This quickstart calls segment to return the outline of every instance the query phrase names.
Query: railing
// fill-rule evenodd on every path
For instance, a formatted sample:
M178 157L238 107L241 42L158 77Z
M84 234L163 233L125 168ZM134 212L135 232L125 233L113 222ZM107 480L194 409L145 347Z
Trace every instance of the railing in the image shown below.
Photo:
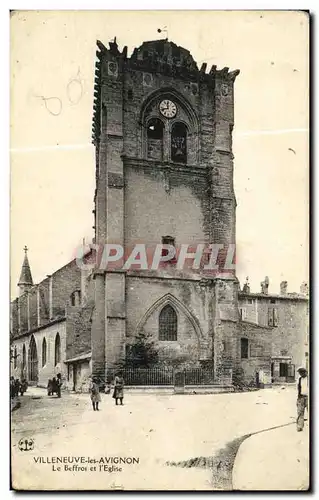
M204 385L221 384L223 385L232 384L232 369L223 372L216 380L213 370L209 369L195 368L178 369L170 368L152 368L148 369L138 368L125 368L121 370L115 369L108 369L107 374L107 384L112 383L117 373L121 372L124 382L126 386L163 386L168 385L172 386L177 385Z
M165 385L174 385L174 372L172 369L156 368L149 369L135 368L129 368L121 370L121 374L124 379L125 385L129 386L138 385L152 386ZM120 371L115 369L109 369L107 372L107 383L113 382L115 375Z

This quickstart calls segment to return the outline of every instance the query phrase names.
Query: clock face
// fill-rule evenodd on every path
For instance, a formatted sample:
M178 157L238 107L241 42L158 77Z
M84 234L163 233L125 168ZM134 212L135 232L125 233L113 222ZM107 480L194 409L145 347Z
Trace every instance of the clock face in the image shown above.
M159 105L159 109L162 115L167 118L174 118L177 112L177 108L175 104L175 103L168 99L164 99L166 100L161 101Z

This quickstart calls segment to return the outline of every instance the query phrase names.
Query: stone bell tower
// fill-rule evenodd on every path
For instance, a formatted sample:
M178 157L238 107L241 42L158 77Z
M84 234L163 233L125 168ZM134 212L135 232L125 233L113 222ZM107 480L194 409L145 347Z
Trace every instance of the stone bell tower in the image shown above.
M126 252L139 242L151 245L170 242L177 247L182 244L194 245L215 243L227 247L235 244L235 217L236 203L233 185L232 133L234 122L234 81L240 70L230 71L228 67L218 70L214 64L208 71L206 62L199 69L189 51L165 39L145 42L129 56L127 47L120 51L115 38L107 48L98 41L94 94L93 142L96 149L95 240L96 244L115 243L123 246ZM221 318L237 319L237 282L234 270L207 279L201 267L196 273L177 269L173 263L162 270L96 270L95 275L95 309L92 326L92 373L103 377L106 369L124 358L127 348L141 329L151 335L157 344L162 359L199 366L202 361L211 362L217 374L221 363L218 355L222 334L216 326Z

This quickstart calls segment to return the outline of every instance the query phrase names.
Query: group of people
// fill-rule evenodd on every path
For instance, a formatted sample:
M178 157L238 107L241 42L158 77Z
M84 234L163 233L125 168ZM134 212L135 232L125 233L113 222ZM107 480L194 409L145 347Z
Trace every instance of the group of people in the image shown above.
M61 396L62 378L60 373L58 373L56 377L52 377L54 378L48 380L47 390L48 396L55 394L60 398Z
M112 396L115 401L115 405L119 405L117 404L123 405L124 393L124 381L123 377L121 373L120 373L115 376L113 384L113 392ZM97 378L93 377L92 382L90 388L90 397L92 402L93 410L95 411L99 411L99 404L101 400L100 390L98 380ZM112 387L108 386L106 391L107 393L111 392L111 388Z
M20 393L21 397L26 391L28 386L27 380L23 377L21 381L19 379L15 379L12 375L10 381L10 397L13 398L17 397Z

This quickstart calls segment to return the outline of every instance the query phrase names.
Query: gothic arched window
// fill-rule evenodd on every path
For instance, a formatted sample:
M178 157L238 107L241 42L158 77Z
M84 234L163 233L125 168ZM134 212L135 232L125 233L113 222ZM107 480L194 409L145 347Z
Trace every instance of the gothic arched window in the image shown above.
M46 340L44 337L42 344L42 366L43 368L46 364L47 360L47 345Z
M26 367L26 351L25 344L23 344L22 359L22 371L24 371Z
M56 334L55 343L55 367L59 362L60 364L61 358L61 344L60 337L59 333Z
M166 341L177 341L177 317L176 313L174 309L171 305L166 305L161 311L159 315L159 340Z
M159 160L163 160L163 142L164 126L162 121L157 118L153 118L148 122L147 127L147 157L151 159Z
M187 128L185 124L180 122L176 122L172 127L171 136L171 161L181 163L187 163Z

